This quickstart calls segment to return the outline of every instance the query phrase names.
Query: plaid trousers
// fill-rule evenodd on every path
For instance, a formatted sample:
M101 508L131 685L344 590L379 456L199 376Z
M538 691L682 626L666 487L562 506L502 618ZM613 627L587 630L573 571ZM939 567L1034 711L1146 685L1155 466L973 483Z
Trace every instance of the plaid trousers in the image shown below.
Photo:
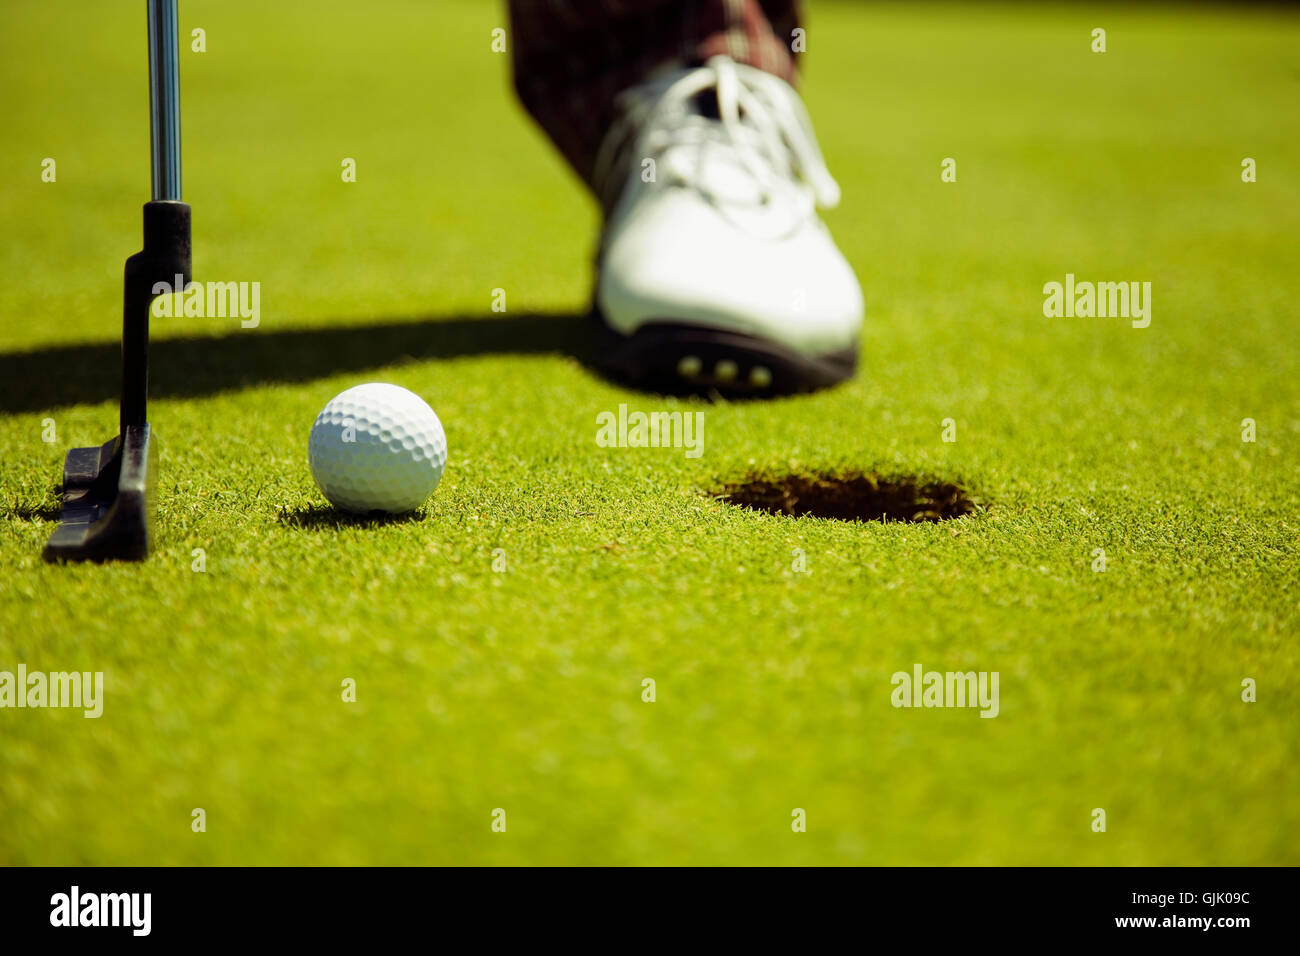
M522 103L582 179L590 184L594 158L614 116L614 102L619 93L662 67L698 65L714 55L724 54L739 62L776 74L792 84L798 79L791 49L793 31L800 25L799 0L509 0L515 88Z

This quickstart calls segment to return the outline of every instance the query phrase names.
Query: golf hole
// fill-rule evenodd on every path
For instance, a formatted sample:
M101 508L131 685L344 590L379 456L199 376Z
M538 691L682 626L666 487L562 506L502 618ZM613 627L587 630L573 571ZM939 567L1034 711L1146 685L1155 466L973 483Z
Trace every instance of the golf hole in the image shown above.
M715 498L742 507L790 517L809 516L843 521L884 522L936 522L966 516L977 509L975 499L960 485L948 481L857 473L845 475L820 474L754 478L725 485L713 494Z

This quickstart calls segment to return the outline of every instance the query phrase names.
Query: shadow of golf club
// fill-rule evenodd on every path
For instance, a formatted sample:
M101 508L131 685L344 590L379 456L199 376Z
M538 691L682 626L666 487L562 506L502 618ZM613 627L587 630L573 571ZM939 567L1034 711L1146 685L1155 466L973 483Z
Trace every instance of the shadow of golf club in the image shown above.
M0 515L24 521L51 522L57 522L61 515L60 505L56 503L40 506L19 505L4 509ZM58 494L60 489L56 487L52 490L54 494Z
M479 355L568 355L591 369L594 336L591 321L586 314L530 314L526 315L458 316L351 326L332 326L278 330L246 330L223 336L197 336L155 339L150 346L150 394L155 399L192 398L267 384L300 383L347 371L358 372L404 360L418 361ZM0 413L42 412L76 404L117 401L120 386L121 347L118 341L77 345L61 345L20 352L0 353Z

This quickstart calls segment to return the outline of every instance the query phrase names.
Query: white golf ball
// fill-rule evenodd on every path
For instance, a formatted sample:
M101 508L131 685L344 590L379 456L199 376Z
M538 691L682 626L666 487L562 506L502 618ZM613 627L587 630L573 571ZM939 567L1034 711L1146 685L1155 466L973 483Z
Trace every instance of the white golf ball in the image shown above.
M410 512L423 504L441 480L447 457L447 444L442 424L433 409L415 393L393 384L367 383L346 390L330 401L316 418L310 434L308 454L311 473L326 498L339 509L359 513L380 512L397 513Z

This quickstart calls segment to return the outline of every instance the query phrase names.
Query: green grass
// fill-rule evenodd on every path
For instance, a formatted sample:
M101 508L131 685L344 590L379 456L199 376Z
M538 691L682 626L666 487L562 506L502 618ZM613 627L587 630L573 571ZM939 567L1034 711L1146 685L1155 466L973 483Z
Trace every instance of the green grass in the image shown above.
M220 319L157 320L152 421L162 441L159 550L145 565L47 567L38 556L54 520L62 455L113 432L121 260L137 248L148 166L143 13L114 5L23 2L0 13L0 93L7 127L0 171L0 669L104 671L107 699L99 721L61 710L0 710L0 864L648 863L1300 864L1298 544L1300 123L1294 14L1194 9L813 6L805 94L845 203L827 219L864 282L868 308L861 377L831 393L763 404L695 404L626 393L593 377L578 362L596 209L510 98L507 59L488 50L504 14L494 3L184 3L182 28L205 27L209 52L184 55L185 189L194 209L195 277L262 282L263 323L254 331ZM331 395L363 380L390 380L424 394L444 419L452 452L444 481L420 520L373 526L337 522L314 487L304 459L310 421ZM928 525L840 523L749 513L704 494L747 474L842 470L959 480L988 507L967 519ZM1044 319L1041 286L1066 274L1154 283L1151 328L1105 319ZM596 416L619 405L705 411L705 454L596 446ZM926 669L999 671L1002 714L891 708L891 673ZM1110 53L1087 51L1092 27L1106 26ZM957 158L958 183L939 183L940 159ZM341 158L357 158L359 182L340 182ZM1259 182L1240 182L1242 157L1258 160ZM42 158L57 159L58 183L40 182ZM1107 833L1090 831L1092 808L1107 810ZM790 832L794 807L807 810L808 832ZM495 288L507 289L508 314L490 311ZM190 832L194 807L207 810L207 833ZM507 833L490 831L492 809L507 810ZM1258 702L1239 699L1246 677L1258 680ZM939 440L944 418L957 421L957 442ZM1258 422L1258 442L1241 442L1246 417ZM640 701L645 677L657 681L657 702Z

